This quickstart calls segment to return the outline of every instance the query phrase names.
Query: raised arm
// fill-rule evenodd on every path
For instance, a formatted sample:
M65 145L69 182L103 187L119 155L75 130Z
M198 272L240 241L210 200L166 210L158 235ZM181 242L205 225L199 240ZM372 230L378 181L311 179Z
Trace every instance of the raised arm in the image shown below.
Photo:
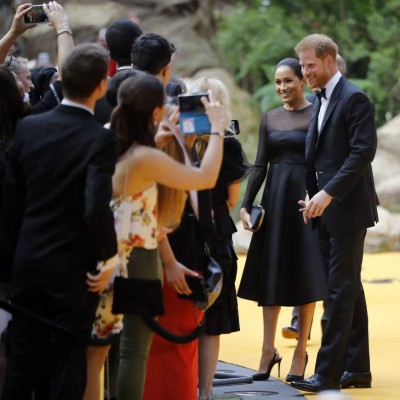
M11 47L19 36L29 29L33 28L37 26L36 24L24 24L24 15L30 10L32 5L29 3L20 5L17 9L10 29L3 38L0 39L0 64L4 63L5 59L6 58Z
M58 58L57 65L58 63L59 80L62 80L61 71L62 64L66 54L74 47L72 32L69 25L68 17L65 12L62 6L55 1L51 1L47 4L43 3L43 9L48 17L51 24L56 32L57 37L58 49Z
M157 182L169 187L182 190L200 190L214 187L217 180L222 160L223 148L223 140L224 130L228 123L229 117L229 111L222 107L216 102L208 102L206 98L203 98L206 110L211 123L211 132L217 134L212 134L199 169L193 166L188 166L176 161L163 152L157 149L144 146L139 146L135 149L134 154L129 160L129 177L127 189L127 193L135 193L144 189L152 182ZM116 175L113 177L115 193L122 193L124 185L124 178L126 170L126 164L122 162L117 164ZM140 174L134 173L141 170Z

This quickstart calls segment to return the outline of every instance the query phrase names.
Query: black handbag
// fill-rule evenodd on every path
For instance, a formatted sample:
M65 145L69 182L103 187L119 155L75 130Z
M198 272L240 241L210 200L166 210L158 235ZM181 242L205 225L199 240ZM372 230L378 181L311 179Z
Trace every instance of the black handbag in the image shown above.
M221 267L217 261L210 255L208 246L205 243L205 251L208 258L208 263L203 276L197 277L186 277L187 282L192 292L190 295L178 294L179 298L192 300L200 310L205 311L213 304L221 293L223 282L223 275Z
M252 225L251 231L256 232L260 229L264 218L265 212L264 208L260 205L253 205L251 206L250 215L250 221Z
M147 279L133 278L115 277L114 284L112 311L115 314L138 314L153 317L164 314L163 297L161 281L157 279Z

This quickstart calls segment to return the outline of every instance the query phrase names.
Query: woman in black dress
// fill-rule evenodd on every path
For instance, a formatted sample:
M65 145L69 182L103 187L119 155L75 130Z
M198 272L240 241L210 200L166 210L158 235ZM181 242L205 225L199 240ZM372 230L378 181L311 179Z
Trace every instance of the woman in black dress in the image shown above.
M260 126L258 150L255 164L252 170L240 214L245 229L251 230L250 216L248 212L265 178L266 182L261 203L265 210L265 218L260 230L253 234L238 293L239 297L256 301L263 307L264 331L262 353L259 368L259 373L254 375L254 380L265 380L269 378L272 367L276 364L280 365L281 358L274 345L277 322L281 306L299 306L299 335L287 381L302 379L308 359L306 346L312 320L315 302L324 299L328 296L326 277L319 251L317 232L312 230L311 225L305 225L299 209L298 201L305 198L306 193L305 180L305 140L312 111L312 106L304 96L303 90L305 83L298 60L289 58L278 63L275 70L275 83L276 91L284 103L281 107L269 111L263 115Z

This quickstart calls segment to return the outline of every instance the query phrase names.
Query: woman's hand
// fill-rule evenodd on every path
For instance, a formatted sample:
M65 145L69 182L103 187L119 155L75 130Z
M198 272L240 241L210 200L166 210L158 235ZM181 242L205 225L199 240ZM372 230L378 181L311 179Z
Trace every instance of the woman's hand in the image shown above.
M169 142L173 136L172 130L175 126L179 133L179 128L178 124L179 118L179 109L176 107L167 120L161 121L155 136L156 147L162 150Z
M48 4L44 3L43 5L43 9L47 16L49 20L49 25L53 26L56 31L68 30L70 29L69 24L68 17L63 8L60 4L55 1L50 1Z
M252 225L250 221L250 215L247 210L247 209L243 207L243 208L240 209L240 216L244 229L247 230L252 231Z
M25 24L24 21L24 17L32 8L32 4L28 3L27 4L23 4L19 6L18 7L12 23L12 25L9 32L15 38L22 34L27 30L28 30L37 26L37 24Z
M206 112L211 124L211 133L219 132L223 136L224 131L228 125L230 120L230 114L229 110L222 106L219 101L214 101L211 92L209 92L210 102L205 96L200 98L205 108Z
M186 281L185 276L188 275L194 276L198 276L197 273L189 269L177 261L175 260L168 265L164 265L167 280L170 285L174 287L175 291L179 294L189 295L192 293Z

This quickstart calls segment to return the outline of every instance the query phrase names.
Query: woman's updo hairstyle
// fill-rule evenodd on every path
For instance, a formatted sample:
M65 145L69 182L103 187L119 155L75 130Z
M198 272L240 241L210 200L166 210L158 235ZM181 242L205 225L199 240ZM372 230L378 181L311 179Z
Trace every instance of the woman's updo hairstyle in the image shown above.
M118 106L114 109L111 119L111 127L117 134L119 138L119 155L124 154L133 144L137 144L155 147L154 137L156 132L156 127L153 120L153 112L155 108L163 106L165 99L164 87L160 79L154 76L145 74L141 74L134 77L127 78L122 82L118 91Z
M279 67L286 66L287 66L292 69L296 76L301 80L303 79L303 75L301 66L299 60L294 58L285 58L278 63L275 68L275 72Z

